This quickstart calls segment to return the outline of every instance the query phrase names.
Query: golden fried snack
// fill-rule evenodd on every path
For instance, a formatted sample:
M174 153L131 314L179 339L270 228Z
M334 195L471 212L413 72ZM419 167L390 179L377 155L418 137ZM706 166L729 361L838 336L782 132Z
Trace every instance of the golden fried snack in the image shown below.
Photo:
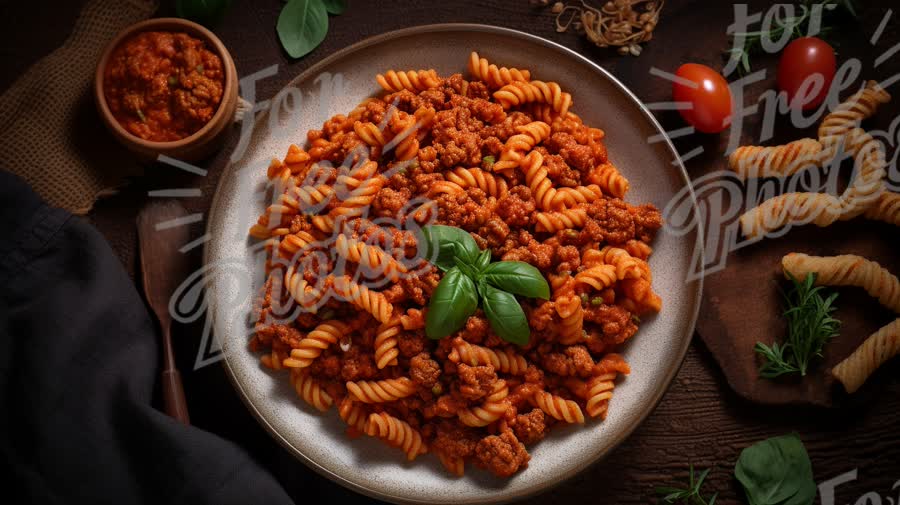
M858 390L871 374L885 362L900 353L900 319L896 319L871 335L848 357L842 361L832 369L832 375L843 384L848 393L852 393Z

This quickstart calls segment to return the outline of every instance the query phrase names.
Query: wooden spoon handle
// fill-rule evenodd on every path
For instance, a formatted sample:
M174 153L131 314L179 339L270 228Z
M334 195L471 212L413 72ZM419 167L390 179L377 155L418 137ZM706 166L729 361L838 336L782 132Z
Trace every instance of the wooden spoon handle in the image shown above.
M190 424L188 410L181 378L180 374L176 368L162 371L162 389L165 412L170 416L186 425Z

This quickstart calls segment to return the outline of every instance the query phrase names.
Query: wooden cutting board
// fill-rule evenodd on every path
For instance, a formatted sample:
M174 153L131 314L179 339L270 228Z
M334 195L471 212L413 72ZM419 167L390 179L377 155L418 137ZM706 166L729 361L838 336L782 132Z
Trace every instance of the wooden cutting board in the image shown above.
M824 358L817 360L806 377L775 380L761 379L757 373L760 363L753 349L757 340L769 344L775 339L783 340L786 332L781 291L791 286L781 273L781 258L792 251L821 256L844 254L857 254L876 261L894 273L900 272L900 255L897 251L898 228L887 224L860 219L841 222L824 229L811 225L794 228L783 237L763 240L731 253L723 270L709 275L705 278L704 295L697 326L699 334L721 368L731 387L740 395L752 401L764 404L809 404L821 406L835 406L877 395L879 382L875 376L851 398L830 375L830 369L847 356L872 333L897 317L862 289L853 287L831 288L839 293L835 316L842 321L841 333L825 349Z

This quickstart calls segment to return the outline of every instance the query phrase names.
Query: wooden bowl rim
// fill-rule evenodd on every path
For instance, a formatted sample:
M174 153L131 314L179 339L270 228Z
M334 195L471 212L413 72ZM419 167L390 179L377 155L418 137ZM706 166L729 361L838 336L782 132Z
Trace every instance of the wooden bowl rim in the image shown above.
M206 135L220 123L230 121L225 116L232 107L229 103L236 94L237 81L236 70L231 55L220 39L207 28L186 19L167 17L169 18L153 18L136 23L124 29L106 45L95 71L94 88L95 100L105 122L120 139L146 150L169 151L185 147L204 140ZM103 88L104 72L111 54L124 40L138 33L155 30L162 31L183 31L200 38L207 42L223 61L224 83L222 98L213 117L200 129L187 137L178 140L161 142L143 139L126 130L112 114L107 104Z

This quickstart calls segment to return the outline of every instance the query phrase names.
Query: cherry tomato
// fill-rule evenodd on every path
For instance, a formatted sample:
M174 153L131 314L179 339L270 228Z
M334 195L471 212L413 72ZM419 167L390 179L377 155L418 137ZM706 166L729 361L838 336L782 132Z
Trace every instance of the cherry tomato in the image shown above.
M803 37L792 41L784 50L779 62L777 74L777 82L779 89L787 93L790 107L795 108L801 107L804 111L819 106L825 99L836 72L836 62L835 53L832 47L821 39L813 37Z
M732 111L732 100L730 90L727 82L720 73L705 65L692 63L682 65L675 74L682 79L673 83L673 95L675 102L682 102L691 104L689 108L680 108L679 112L686 122L692 125L699 131L706 133L718 133L730 126L730 118ZM684 81L690 81L694 85L689 85Z

